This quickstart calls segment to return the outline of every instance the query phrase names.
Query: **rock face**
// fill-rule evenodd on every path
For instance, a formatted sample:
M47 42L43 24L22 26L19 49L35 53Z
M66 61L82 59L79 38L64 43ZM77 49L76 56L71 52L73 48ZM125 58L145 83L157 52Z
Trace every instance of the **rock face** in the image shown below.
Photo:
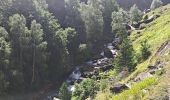
M109 89L114 93L120 93L121 91L129 88L126 84L117 84L113 86Z

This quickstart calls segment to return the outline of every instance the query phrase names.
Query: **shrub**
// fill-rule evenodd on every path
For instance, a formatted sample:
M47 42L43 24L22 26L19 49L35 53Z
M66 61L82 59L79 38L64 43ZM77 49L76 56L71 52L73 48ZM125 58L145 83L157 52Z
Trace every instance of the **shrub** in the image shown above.
M68 90L66 83L63 83L59 91L59 98L62 100L71 100L71 94Z
M100 84L100 90L103 91L107 88L107 80L105 79L103 79Z
M79 53L77 58L77 62L81 63L80 64L86 60L87 60L91 57L90 52L90 47L86 44L80 44L79 47Z
M94 98L95 95L99 89L99 87L97 83L95 83L97 82L93 80L88 78L88 79L83 80L80 84L76 84L75 87L75 91L73 92L73 96L77 98L77 100L84 100L89 97Z

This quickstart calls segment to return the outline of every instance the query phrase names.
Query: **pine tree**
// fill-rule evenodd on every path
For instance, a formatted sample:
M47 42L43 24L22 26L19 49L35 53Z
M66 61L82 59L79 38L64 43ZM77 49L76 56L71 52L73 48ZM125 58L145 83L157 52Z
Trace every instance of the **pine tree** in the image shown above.
M145 41L141 43L141 51L142 59L145 60L151 55L151 53L149 49L150 47L147 43L146 39Z
M112 29L111 25L112 19L112 12L116 11L116 13L119 9L119 6L116 1L117 0L101 0L102 9L101 7L102 11L101 9L102 13L104 22L104 27L103 32L105 32L105 35L108 35L111 36L108 34L112 33Z
M118 9L120 10L117 12L116 11L112 12L112 24L111 22L112 27L112 31L114 32L118 32L119 30L123 31L121 30L126 30L125 26L125 22L126 24L129 20L129 17L127 13L127 12L122 9Z
M10 70L9 67L10 69L9 64L10 54L11 52L10 43L6 41L8 41L8 34L4 28L2 27L0 27L0 95L3 95L5 91L9 88L9 81L8 77L9 79L9 74Z
M136 5L137 4L133 5L130 9L130 17L132 22L138 22L142 19L142 15L143 15L141 11L140 11Z
M114 63L115 64L115 68L118 72L126 68L130 69L129 70L129 71L133 71L134 69L134 58L133 60L134 56L134 51L129 39L127 38L125 38L120 46L120 51Z
M45 71L47 71L46 68L47 70L46 66L47 68L46 63L46 47L47 43L44 41L43 40L43 33L44 35L42 28L41 30L41 25L39 24L34 20L33 19L31 26L31 42L30 40L32 55L32 76L31 83L34 83L34 81L41 80L40 77L47 77Z
M66 3L66 8L65 6L66 11L66 15L65 19L64 23L65 21L66 26L74 28L76 32L74 36L74 39L72 40L69 39L68 41L71 43L72 42L74 41L74 43L72 43L72 47L70 47L71 45L69 44L69 47L68 47L70 54L72 62L76 64L78 62L75 60L79 59L77 55L79 54L77 54L78 52L78 48L81 42L85 41L86 37L85 39L85 27L84 22L81 17L80 10L79 12L80 7L80 3L79 2L81 1L77 0L67 0ZM70 29L72 28L68 28L64 31L68 31L69 29L70 33L69 31L68 35L74 33L73 31L72 33ZM71 37L69 36L68 36L69 38Z
M103 31L103 20L102 13L98 7L98 6L99 5L95 4L99 2L95 0L91 1L89 1L88 5L84 4L82 4L80 9L81 15L82 18L85 23L86 33L87 40L93 43L95 41L100 39L103 34L102 35Z
M104 23L102 13L100 9L98 0L93 0L89 1L87 5L85 4L81 4L80 10L81 14L81 16L85 24L86 34L86 42L88 46L86 47L90 47L87 49L89 49L91 54L90 55L92 56L96 54L96 49L99 49L99 41L102 41L103 37L102 39L103 33L103 27Z
M16 73L13 76L13 78L15 79L11 80L14 86L13 87L17 89L18 89L19 86L20 88L21 89L24 87L25 86L21 84L24 84L24 77L28 76L26 75L28 74L23 72L24 68L27 68L25 62L26 64L26 60L28 57L26 52L29 46L30 36L30 34L28 28L26 26L26 20L24 16L22 15L16 14L14 15L9 18L10 34L9 34L11 42L12 49L12 53L11 54L12 58L10 62L11 62L11 70L12 68L14 72L12 73ZM22 87L20 86L24 86L23 87Z
M71 100L71 93L68 91L66 83L63 83L59 91L59 99L64 100Z
M60 23L59 25L57 18L56 20L54 15L53 17L52 15L48 10L48 5L46 4L46 0L33 0L35 8L36 8L36 12L38 15L38 21L41 24L44 31L44 36L43 34L44 39L47 43L47 47L48 57L47 61L48 65L48 74L49 80L53 81L60 80L61 80L61 78L65 73L65 72L69 70L64 70L68 68L69 61L67 45L67 35L65 31L61 28Z

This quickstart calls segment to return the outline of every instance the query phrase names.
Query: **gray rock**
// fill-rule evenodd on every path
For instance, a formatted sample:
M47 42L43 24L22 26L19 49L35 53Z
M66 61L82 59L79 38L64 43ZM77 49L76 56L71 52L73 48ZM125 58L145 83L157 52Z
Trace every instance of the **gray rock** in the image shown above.
M120 93L121 91L129 88L126 84L117 84L115 85L111 87L110 86L110 90L114 93Z

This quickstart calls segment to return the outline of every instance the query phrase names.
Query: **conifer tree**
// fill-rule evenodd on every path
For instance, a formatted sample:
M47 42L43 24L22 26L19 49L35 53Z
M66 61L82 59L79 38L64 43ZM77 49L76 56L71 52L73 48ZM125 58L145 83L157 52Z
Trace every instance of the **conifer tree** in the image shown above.
M130 9L130 17L132 22L138 22L142 19L142 15L143 15L141 11L140 11L136 5L137 4L133 5Z
M112 33L112 29L111 25L112 19L112 12L116 11L116 13L119 9L119 6L116 1L117 0L101 0L102 9L101 7L101 9L104 22L103 32L106 33L104 34L111 36L108 34Z
M30 43L31 45L32 65L32 78L31 83L35 83L33 82L37 80L35 79L39 79L40 81L40 77L47 77L45 71L47 71L46 68L47 70L46 66L47 68L46 61L46 47L47 43L44 41L43 40L43 34L44 34L42 29L40 28L42 28L40 24L39 24L34 20L33 19L31 26L31 39Z
M71 100L71 94L68 90L66 83L63 83L59 91L59 99L64 100Z
M94 0L93 1L89 1L88 5L84 4L82 4L80 9L81 13L81 16L84 22L85 22L86 34L87 34L86 36L88 41L95 42L93 41L99 40L102 35L103 31L103 20L102 13L98 7L100 5L95 4L99 2L95 0Z
M141 55L143 60L146 60L151 54L150 49L149 51L150 46L148 45L146 40L142 42L141 45Z
M128 71L133 71L134 69L134 58L133 60L134 56L134 51L129 39L127 38L125 38L120 46L120 51L114 63L115 64L115 68L118 72L124 69L124 68L128 68L130 70Z
M26 20L24 16L22 15L16 14L14 15L9 18L10 34L9 34L11 42L12 50L11 55L12 59L10 60L13 60L9 62L11 62L11 70L12 68L15 74L13 74L13 78L15 79L11 80L14 86L12 87L18 88L19 85L20 89L22 89L25 86L21 84L25 83L24 82L24 77L25 77L28 75L22 71L24 71L24 68L27 68L25 62L26 64L26 60L28 57L26 54L27 49L29 48L30 34L30 33L27 27L26 26ZM22 85L23 87L21 87Z
M125 28L125 24L129 21L129 17L127 13L127 12L122 9L119 9L119 11L116 11L112 12L112 24L111 22L112 27L112 31L115 32L119 32L117 31L121 30L119 31L126 30Z
M6 41L8 41L8 34L4 28L2 27L0 27L0 95L3 95L5 91L9 88L9 79L7 79L7 77L9 78L9 74L10 70L9 67L10 69L9 64L10 54L11 52L10 43Z

